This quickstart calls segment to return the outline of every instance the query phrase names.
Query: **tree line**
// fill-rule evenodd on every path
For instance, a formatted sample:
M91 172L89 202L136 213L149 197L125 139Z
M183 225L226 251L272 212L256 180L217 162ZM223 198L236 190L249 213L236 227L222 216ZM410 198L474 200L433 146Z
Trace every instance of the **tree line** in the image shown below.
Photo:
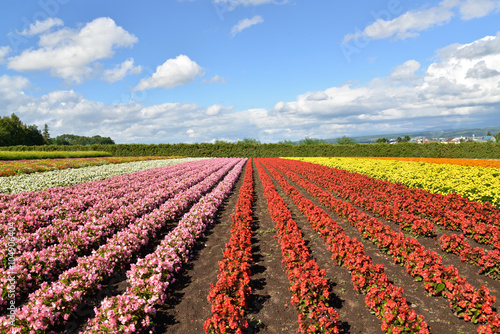
M5 116L0 119L0 146L4 147L9 146L16 146L20 145L29 146L54 145L112 145L116 143L109 137L102 137L98 135L90 137L65 134L52 138L50 136L48 124L45 124L43 130L38 129L37 125L28 125L22 122L18 116L13 112L10 116Z

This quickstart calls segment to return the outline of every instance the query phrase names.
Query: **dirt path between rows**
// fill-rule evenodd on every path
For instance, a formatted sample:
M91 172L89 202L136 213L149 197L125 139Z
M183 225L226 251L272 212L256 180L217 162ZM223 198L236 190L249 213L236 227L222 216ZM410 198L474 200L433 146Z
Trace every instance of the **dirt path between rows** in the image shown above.
M179 274L176 281L169 289L171 294L167 304L159 309L155 320L157 324L155 333L204 333L203 324L207 318L211 316L211 306L207 299L211 284L215 284L219 272L218 261L222 260L222 253L230 237L231 218L243 180L244 170L235 186L232 194L224 203L214 223L206 232L205 237L201 239L193 253L193 258ZM253 294L249 302L248 319L250 326L246 333L297 333L297 310L290 304L291 294L288 290L289 285L282 259L279 245L275 237L275 226L269 215L261 181L254 164L254 184L255 196L253 208L254 213L252 247L253 259L251 285ZM331 288L330 303L340 315L339 327L342 334L384 333L380 328L381 322L365 305L365 297L354 290L350 275L347 269L335 265L330 258L331 254L326 248L321 237L314 231L304 216L275 181L276 188L285 201L304 236L307 245L320 267L324 269ZM413 281L404 268L394 263L391 256L381 253L371 242L363 240L359 233L344 219L338 216L291 182L302 194L326 211L345 231L348 236L356 238L364 244L366 253L376 263L383 264L387 275L394 285L404 287L404 295L411 307L424 316L433 334L475 334L478 326L455 317L444 298L428 296L421 283ZM444 253L439 248L435 239L429 238L419 238L419 242L442 256L445 265L454 265L469 282L476 287L486 283L495 296L500 290L500 282L478 274L478 267L462 263L456 256ZM381 219L394 229L399 230L399 226ZM439 236L446 231L438 231Z

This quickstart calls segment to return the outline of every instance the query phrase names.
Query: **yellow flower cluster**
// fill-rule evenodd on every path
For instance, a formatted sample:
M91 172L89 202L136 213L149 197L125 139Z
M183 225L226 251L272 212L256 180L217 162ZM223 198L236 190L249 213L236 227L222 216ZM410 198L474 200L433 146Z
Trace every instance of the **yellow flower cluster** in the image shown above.
M447 164L438 164L421 162L355 158L289 158L314 163L358 173L395 183L401 183L411 188L420 188L435 193L447 194L455 192L471 200L482 202L487 201L500 208L500 172L497 168L464 166Z

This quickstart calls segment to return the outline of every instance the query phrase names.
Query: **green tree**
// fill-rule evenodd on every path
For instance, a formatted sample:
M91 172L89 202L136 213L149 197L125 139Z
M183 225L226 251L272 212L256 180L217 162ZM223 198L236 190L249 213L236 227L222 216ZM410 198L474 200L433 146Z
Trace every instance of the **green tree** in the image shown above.
M279 144L294 145L295 143L290 140L282 140L277 143Z
M302 145L311 145L326 144L326 141L322 139L318 139L307 137L303 138L305 139L300 140L299 144Z
M49 128L47 124L45 122L44 127L42 134L43 138L48 142L49 142L50 138Z
M378 138L375 143L388 143L389 141L390 140L384 137L380 138Z
M336 144L341 145L351 145L356 143L356 140L352 138L348 137L344 135L344 136L341 137L336 139Z
M262 143L258 140L253 138L247 138L249 137L242 139L244 140L239 141L239 143L252 144L260 144Z

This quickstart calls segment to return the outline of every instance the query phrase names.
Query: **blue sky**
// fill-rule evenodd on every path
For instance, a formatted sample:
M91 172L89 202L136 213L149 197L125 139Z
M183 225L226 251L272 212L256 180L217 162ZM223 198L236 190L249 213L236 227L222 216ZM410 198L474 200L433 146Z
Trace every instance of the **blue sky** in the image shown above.
M77 0L5 0L0 3L0 116L15 113L27 124L48 125L53 137L65 133L109 136L119 143L157 143L235 141L250 137L266 142L301 139L305 137L326 138L428 130L500 125L500 0L452 0L434 1L372 0L368 1L230 0L111 1Z

